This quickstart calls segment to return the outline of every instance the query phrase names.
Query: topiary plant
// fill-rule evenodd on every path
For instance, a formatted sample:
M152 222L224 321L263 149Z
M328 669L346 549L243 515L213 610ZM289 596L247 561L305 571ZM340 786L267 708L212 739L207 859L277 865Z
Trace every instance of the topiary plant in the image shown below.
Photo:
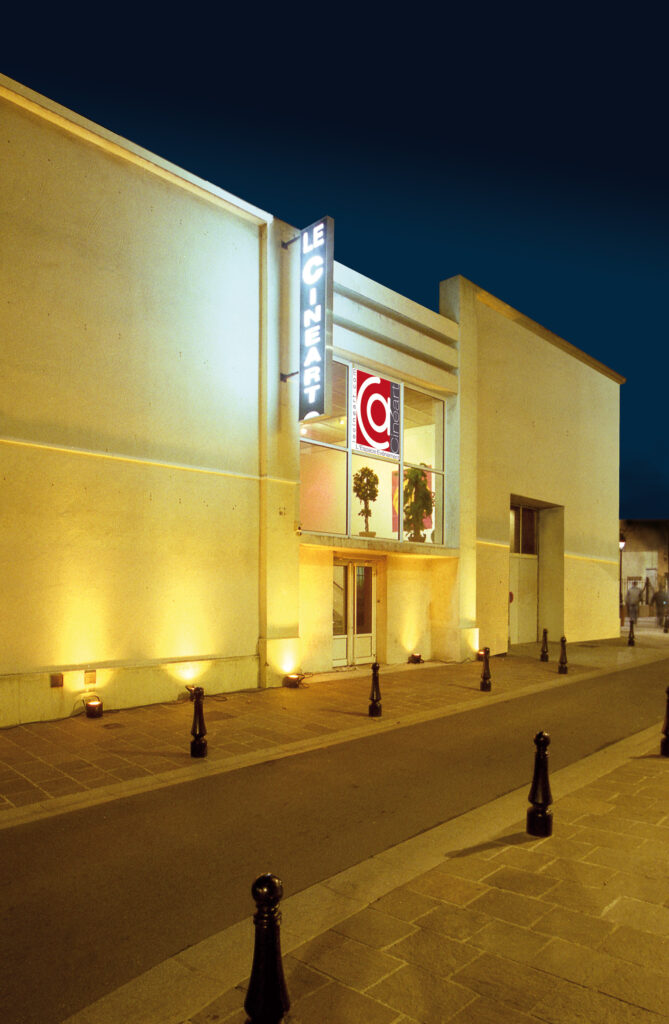
M365 533L369 533L369 520L372 513L370 507L370 503L376 501L378 494L378 486L379 480L377 475L369 466L363 466L353 477L353 491L356 497L363 503L363 508L357 513L365 519Z
M405 470L404 489L404 530L409 532L408 541L423 542L425 538L423 527L424 520L432 515L434 504L434 493L429 489L427 475L423 469L415 467Z

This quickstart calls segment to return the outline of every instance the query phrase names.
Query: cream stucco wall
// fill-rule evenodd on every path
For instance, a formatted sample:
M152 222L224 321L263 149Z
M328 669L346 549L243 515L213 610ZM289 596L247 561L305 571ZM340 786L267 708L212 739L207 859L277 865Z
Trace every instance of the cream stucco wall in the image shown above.
M303 545L300 548L300 582L299 601L300 629L300 667L306 672L318 672L329 671L332 667L333 568L333 558L332 551L326 548Z
M217 196L137 159L80 119L48 116L24 89L17 103L6 89L0 91L3 154L0 178L0 304L3 310L0 380L0 555L4 597L0 629L0 686L15 695L2 719L54 717L54 707L71 714L68 692L81 689L84 667L97 667L97 686L109 707L172 698L187 678L206 673L210 691L253 686L263 677L267 642L297 633L297 569L290 600L277 584L276 572L260 573L261 538L274 552L294 542L296 484L275 450L263 451L259 434L270 428L260 417L262 362L269 343L281 330L277 299L268 324L271 293L279 290L262 218L242 210L238 216ZM265 395L265 415L280 408L277 373L274 393ZM64 690L50 689L49 673L65 670ZM284 614L271 612L272 628L267 629L267 593ZM161 665L192 663L200 666L169 674Z
M447 314L456 301L468 312L469 320L461 323L463 350L467 344L467 332L475 331L478 361L468 374L463 366L460 383L462 408L469 401L472 408L469 418L464 414L466 429L476 433L477 612L481 639L495 654L506 649L508 632L509 550L509 507L512 496L563 510L562 566L557 566L553 539L546 538L543 581L540 551L540 612L556 628L560 625L570 640L612 636L617 633L619 388L621 379L461 277L442 290L443 309Z

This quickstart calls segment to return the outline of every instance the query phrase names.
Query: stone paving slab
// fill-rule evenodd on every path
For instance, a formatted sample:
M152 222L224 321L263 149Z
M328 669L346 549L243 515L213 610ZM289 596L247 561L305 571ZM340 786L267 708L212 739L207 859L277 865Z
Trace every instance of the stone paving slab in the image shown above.
M488 842L453 852L440 863L284 956L291 1006L285 1024L354 1024L375 1020L396 1024L514 1024L549 1021L558 1024L658 1024L669 1019L669 906L664 906L663 891L648 902L624 895L628 881L646 877L645 837L631 850L623 846L627 870L603 869L583 861L584 851L597 851L604 828L593 830L591 809L596 798L600 825L615 815L619 786L639 793L651 782L656 796L657 829L662 832L665 866L669 869L669 761L660 757L656 746L554 804L555 836L562 831L562 805L569 809L570 832L581 842L569 858L554 850L554 837L534 839L524 834L522 819ZM246 980L186 1019L182 1024L244 1024L243 1004ZM610 800L600 799L605 786Z
M663 889L643 899L628 893L642 879L650 883L667 879L669 863L669 759L659 757L659 731L655 727L552 774L554 835L539 840L525 833L526 786L283 901L283 960L291 1006L285 1024L528 1024L532 1022L564 1024L658 1024L669 1019L669 907ZM191 949L69 1019L65 1024L199 1024L245 1024L243 1005L253 949L252 907L249 919ZM649 807L653 808L657 833L630 849L598 844L624 793L628 818L643 827ZM641 802L638 820L632 798L650 789L656 795ZM193 996L197 976L204 982L198 998ZM658 869L658 851L664 851L663 874ZM618 863L607 863L615 852L624 858ZM626 834L611 829L614 842ZM599 829L591 824L596 805Z

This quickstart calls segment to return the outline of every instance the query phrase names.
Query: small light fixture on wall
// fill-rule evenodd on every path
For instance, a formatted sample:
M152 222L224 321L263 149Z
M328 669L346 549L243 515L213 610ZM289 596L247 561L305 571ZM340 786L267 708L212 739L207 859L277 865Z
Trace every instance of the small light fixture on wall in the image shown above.
M423 663L423 659L421 653L411 653L408 658L408 664L418 664Z

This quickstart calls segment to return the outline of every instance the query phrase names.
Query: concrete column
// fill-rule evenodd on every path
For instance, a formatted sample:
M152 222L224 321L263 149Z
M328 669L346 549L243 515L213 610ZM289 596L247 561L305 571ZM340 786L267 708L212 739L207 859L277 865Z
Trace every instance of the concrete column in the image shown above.
M451 645L452 657L459 661L472 657L479 646L477 614L476 561L477 521L477 475L478 453L477 423L478 381L478 351L474 288L470 282L459 276L440 283L440 312L459 323L459 393L447 402L446 478L447 482L446 523L447 546L459 549L459 565L457 577L457 621L453 622Z

